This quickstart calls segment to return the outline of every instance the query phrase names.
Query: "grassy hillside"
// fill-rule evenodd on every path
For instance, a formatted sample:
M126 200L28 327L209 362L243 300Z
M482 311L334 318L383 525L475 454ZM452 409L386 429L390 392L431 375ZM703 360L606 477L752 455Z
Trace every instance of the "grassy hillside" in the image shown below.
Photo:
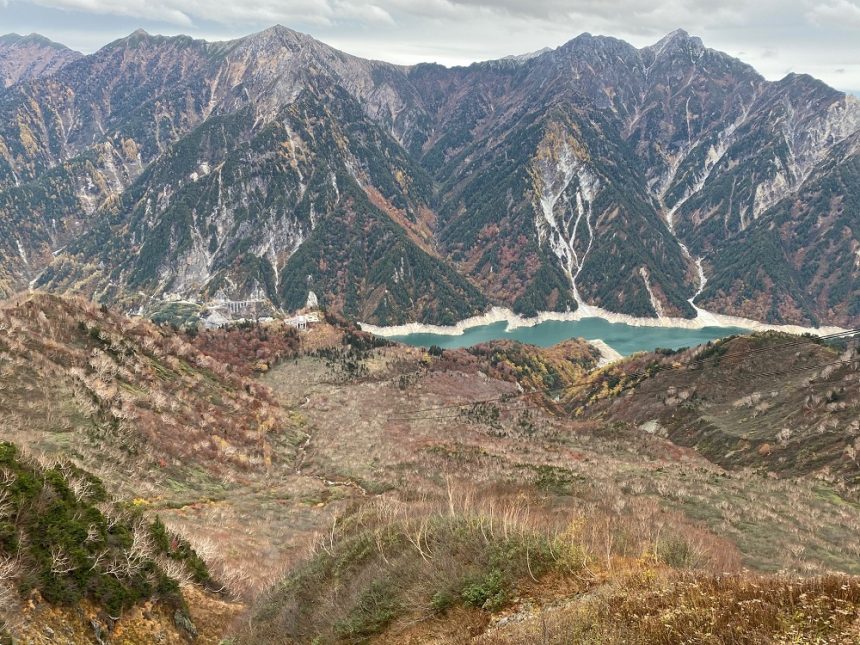
M205 333L193 338L142 319L130 319L82 300L34 295L7 304L0 312L0 439L13 442L34 454L70 460L101 478L111 493L184 532L205 555L220 580L230 581L229 592L239 595L276 571L292 544L317 527L314 517L299 523L288 508L324 488L317 480L294 480L297 448L305 438L304 419L279 405L267 388L249 376L269 360L273 363L294 351L295 336L281 329ZM276 509L281 510L254 533L243 530ZM269 570L256 566L261 559L270 563ZM320 521L324 522L329 510L320 509ZM212 547L220 531L220 543Z
M576 642L676 642L681 634L696 641L854 642L858 615L857 578L830 573L860 574L860 509L848 484L850 469L837 452L821 452L818 468L804 461L802 443L832 418L848 420L830 433L845 445L852 440L851 419L856 418L856 367L849 363L834 370L805 369L840 359L846 349L768 333L684 351L640 355L595 372L582 344L543 350L513 343L429 353L414 348L386 347L362 355L360 376L326 384L327 367L307 356L273 369L264 378L281 402L298 404L314 424L302 467L362 488L361 504L340 514L301 561L254 606L241 642L464 642L480 634L479 642L569 642L568 634L578 634ZM797 448L783 453L782 470L772 469L769 455L755 447L742 459L654 428L651 408L658 408L675 430L696 428L678 413L688 408L720 417L733 402L764 387L781 391L772 413L796 431ZM809 408L805 397L837 379L844 382L844 406ZM516 386L562 388L560 401L519 394ZM771 431L749 413L731 422L751 433ZM681 393L682 387L698 387L698 399ZM752 379L754 371L781 373ZM806 343L777 351L772 345ZM679 368L659 374L661 364Z
M860 362L856 341L839 340L827 343L812 337L799 337L770 332L751 336L726 339L686 351L642 354L605 369L580 386L567 390L567 408L575 415L612 421L658 433L678 445L692 447L712 461L732 470L749 468L783 477L814 476L856 499L860 484L860 374L857 369Z
M856 497L857 363L853 347L770 333L736 338L677 352L657 351L598 368L599 354L586 342L574 339L549 349L501 341L463 350L425 350L376 339L333 316L302 334L273 325L184 333L72 299L31 295L0 309L0 438L44 459L49 471L62 455L62 478L103 482L133 526L163 526L193 549L235 602L214 599L197 585L180 587L191 619L199 632L249 643L362 642L568 642L667 643L687 635L695 642L854 642L859 618L860 506ZM99 582L76 578L68 601L43 591L28 624L64 629L101 602ZM129 587L123 618L163 616L178 630L156 587ZM86 501L101 510L109 499ZM80 558L94 557L86 545Z
M239 643L370 642L393 643L463 642L496 643L543 643L799 642L856 643L860 618L860 579L842 575L800 577L784 575L764 576L739 570L726 543L683 525L677 518L640 515L621 519L603 507L581 516L530 504L519 497L501 498L449 487L443 499L409 503L375 500L345 515L317 541L309 558L259 600L238 637Z
M291 459L291 446L300 436L286 415L258 384L227 364L198 351L180 335L141 319L129 319L84 301L39 295L7 304L0 312L0 349L5 359L2 366L3 397L0 403L4 436L48 452L62 453L75 458L122 489L139 495L172 487L172 483L196 476L219 477L231 472L278 468L278 459Z

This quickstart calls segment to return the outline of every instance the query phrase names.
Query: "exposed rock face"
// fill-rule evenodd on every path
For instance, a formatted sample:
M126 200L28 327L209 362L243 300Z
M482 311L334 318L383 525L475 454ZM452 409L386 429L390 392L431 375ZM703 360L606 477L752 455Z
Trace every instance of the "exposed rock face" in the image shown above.
M695 316L695 306L776 322L849 324L860 316L860 270L856 204L860 102L803 75L769 83L748 66L679 31L642 50L616 39L581 35L558 49L459 68L422 65L407 68L356 58L281 26L236 41L215 43L134 33L45 77L15 84L0 97L0 288L10 290L30 282L60 290L77 290L136 307L140 298L167 292L197 297L220 292L239 299L261 293L280 306L301 307L312 289L322 304L377 323L446 322L477 313L491 301L523 312L574 309L584 303L639 316Z
M81 54L36 34L25 36L14 34L0 35L0 92L18 82L26 82L54 73L66 64L81 57Z

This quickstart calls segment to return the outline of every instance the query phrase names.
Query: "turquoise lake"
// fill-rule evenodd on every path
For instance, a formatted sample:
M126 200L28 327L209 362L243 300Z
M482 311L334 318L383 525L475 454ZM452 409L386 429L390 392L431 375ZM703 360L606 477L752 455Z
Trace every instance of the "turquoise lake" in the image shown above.
M600 318L588 318L578 321L546 321L531 327L521 327L508 332L504 321L468 329L460 336L420 333L389 337L394 340L415 346L428 347L433 344L450 349L466 347L493 340L508 339L545 347L572 338L584 338L588 340L601 340L621 354L626 355L641 351L650 351L659 347L671 349L698 345L708 341L735 334L751 333L747 329L725 327L707 327L696 329L633 326L621 323L612 323Z

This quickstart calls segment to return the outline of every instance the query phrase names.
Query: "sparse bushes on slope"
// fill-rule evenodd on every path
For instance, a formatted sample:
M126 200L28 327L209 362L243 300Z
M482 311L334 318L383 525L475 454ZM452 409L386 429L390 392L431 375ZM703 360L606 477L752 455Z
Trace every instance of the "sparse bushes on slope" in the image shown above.
M190 336L189 341L197 350L221 363L246 376L255 371L264 371L274 366L281 361L295 356L299 351L300 339L297 331L280 323L266 326L256 325L238 326L222 329L201 331Z
M365 377L369 375L369 371L365 363L375 349L390 346L391 342L383 338L352 328L348 327L343 335L340 346L335 346L320 348L314 351L312 355L326 360L326 366L337 380L348 381Z
M729 469L751 468L784 477L813 474L834 485L842 493L855 500L860 486L860 463L855 458L860 440L858 422L860 407L860 375L857 349L811 336L797 336L776 332L762 332L751 335L728 337L670 356L658 352L637 354L596 371L564 393L564 408L578 417L625 423L636 429L657 423L666 437L676 445L695 449L709 460Z
M17 441L54 440L58 432L81 431L89 441L78 443L87 467L122 487L126 479L115 481L107 473L121 462L138 471L141 481L173 476L192 459L219 474L255 468L269 468L278 461L275 445L286 445L292 438L290 421L265 387L228 366L221 356L210 356L186 342L183 336L140 319L131 319L83 300L36 294L14 306L0 308L0 352L9 359L0 373L0 384L5 387L0 409L4 414L2 428ZM18 440L17 429L26 425L31 431ZM284 337L285 348L291 342L289 332Z
M665 567L663 554L649 552L664 540L683 541L685 536L659 532L644 516L622 519L596 508L591 515L574 516L540 511L518 498L490 497L483 502L475 491L456 492L449 486L447 496L434 502L426 499L408 502L377 498L340 517L316 545L310 557L260 600L239 640L247 643L270 642L359 642L394 626L435 617L446 620L451 610L479 613L479 622L516 601L525 590L537 588L547 576L561 582L566 589L582 591L594 584L612 568L631 558L656 568Z
M490 375L505 380L514 380L527 389L545 390L555 388L561 391L580 380L586 372L596 366L600 357L599 351L586 342L578 339L572 339L548 348L540 348L525 344L508 341L495 341L478 345L467 349L469 353L487 361L490 367Z
M0 614L14 612L17 596L37 590L45 600L53 604L74 605L86 597L114 617L142 599L160 598L184 612L184 603L178 582L210 583L210 577L205 565L184 540L169 532L158 519L152 522L145 520L139 512L110 503L101 480L68 463L42 465L21 456L13 444L0 442L0 568L5 574L0 582L6 605L0 608Z
M443 504L402 503L380 498L339 519L315 547L312 557L269 593L254 612L250 629L243 634L243 642L305 642L319 636L324 643L333 640L352 642L377 634L398 618L407 615L429 616L459 606L495 611L509 602L521 580L537 578L550 570L568 566L582 572L586 561L565 558L567 548L557 536L539 532L529 524L525 505L494 509L481 509L464 500Z

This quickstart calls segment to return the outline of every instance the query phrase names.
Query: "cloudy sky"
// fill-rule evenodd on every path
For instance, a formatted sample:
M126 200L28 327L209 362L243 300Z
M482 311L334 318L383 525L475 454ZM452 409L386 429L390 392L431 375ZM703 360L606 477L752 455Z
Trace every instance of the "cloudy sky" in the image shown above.
M140 27L152 33L172 34L183 33L209 39L226 39L250 33L278 23L310 34L349 53L401 63L433 61L445 64L461 64L560 45L581 32L617 36L642 47L678 27L703 38L706 45L735 55L754 65L765 77L777 79L789 72L810 73L841 89L860 93L860 0L721 0L472 0L225 0L220 2L209 0L0 0L0 32L40 33L87 53Z

